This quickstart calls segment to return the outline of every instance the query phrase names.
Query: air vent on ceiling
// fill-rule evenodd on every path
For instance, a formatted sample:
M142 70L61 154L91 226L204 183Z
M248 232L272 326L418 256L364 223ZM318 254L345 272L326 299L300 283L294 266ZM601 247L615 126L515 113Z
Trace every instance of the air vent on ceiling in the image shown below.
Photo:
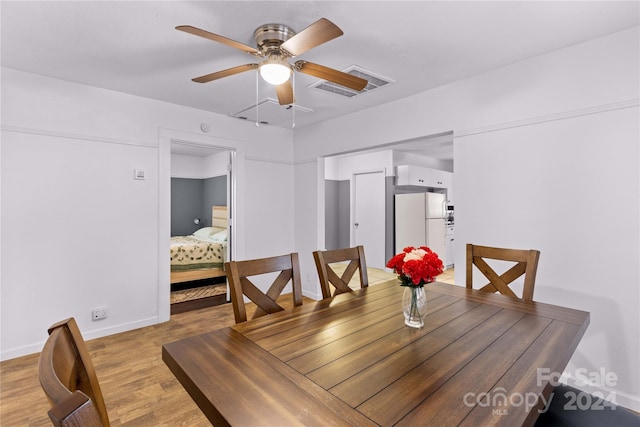
M266 98L258 103L243 109L231 116L241 119L264 124L278 125L289 124L293 123L293 108L296 114L303 113L310 113L314 110L296 104L286 105L280 105L276 99L270 98Z
M367 86L361 91L356 91L326 80L322 80L309 86L315 88L333 93L351 98L388 85L396 82L391 79L371 72L355 65L353 65L341 71L355 76L366 79L368 82Z

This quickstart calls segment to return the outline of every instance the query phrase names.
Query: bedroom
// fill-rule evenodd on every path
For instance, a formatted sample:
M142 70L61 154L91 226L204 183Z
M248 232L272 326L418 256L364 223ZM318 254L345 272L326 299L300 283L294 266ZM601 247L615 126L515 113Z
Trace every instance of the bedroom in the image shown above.
M2 359L39 351L47 332L43 328L67 314L77 316L88 339L161 322L168 318L169 266L158 261L169 252L170 220L170 142L184 140L231 149L237 153L237 258L251 258L296 250L300 252L305 293L312 297L317 292L311 252L324 244L315 223L323 207L318 196L318 157L453 130L456 167L456 205L482 215L455 218L459 240L532 241L543 249L540 267L540 297L547 301L571 301L593 313L593 322L576 354L575 364L606 367L625 378L618 387L619 397L638 402L638 377L637 300L638 266L638 27L633 28L493 70L386 105L332 120L324 124L294 130L270 126L255 126L223 115L9 68L2 68ZM597 192L625 205L618 220L627 225L624 235L590 232L596 214L585 209ZM602 265L614 266L608 297L599 297ZM29 242L39 242L41 267L36 269L18 254L30 252ZM97 323L89 320L92 307L107 305L109 317ZM546 216L532 216L536 205L543 202L557 207ZM133 180L134 169L145 169L145 181ZM200 123L210 123L212 131L208 136L200 131ZM519 178L511 180L499 179L502 172ZM67 254L75 254L71 269ZM510 218L497 224L495 218Z
M225 276L222 264L227 259L227 249L230 243L227 238L228 229L229 177L230 152L209 147L200 147L183 143L173 142L171 147L171 313L173 314L214 305L225 303L228 297Z

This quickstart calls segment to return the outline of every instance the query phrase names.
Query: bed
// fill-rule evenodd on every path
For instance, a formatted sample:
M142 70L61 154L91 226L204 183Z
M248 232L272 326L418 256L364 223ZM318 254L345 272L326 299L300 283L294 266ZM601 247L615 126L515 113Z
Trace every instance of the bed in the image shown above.
M212 206L212 227L205 227L200 229L188 236L171 236L171 274L170 283L173 284L226 276L223 268L227 252L227 206Z

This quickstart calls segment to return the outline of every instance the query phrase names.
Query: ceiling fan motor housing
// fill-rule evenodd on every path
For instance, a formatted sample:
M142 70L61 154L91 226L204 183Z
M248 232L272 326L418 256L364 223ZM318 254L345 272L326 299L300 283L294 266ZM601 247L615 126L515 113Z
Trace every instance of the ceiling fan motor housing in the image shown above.
M274 53L284 53L280 48L281 44L288 40L296 34L290 27L282 24L264 24L256 29L254 32L254 37L259 50L262 52L263 56L268 56Z

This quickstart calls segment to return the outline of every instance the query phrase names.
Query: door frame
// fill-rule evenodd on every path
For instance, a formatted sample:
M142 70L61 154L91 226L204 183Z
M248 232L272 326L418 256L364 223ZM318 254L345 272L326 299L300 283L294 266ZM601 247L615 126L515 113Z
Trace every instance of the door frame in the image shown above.
M228 250L228 259L236 259L243 256L244 240L244 232L236 224L243 224L244 198L244 177L245 145L244 141L210 135L201 135L178 131L171 129L159 128L158 141L158 235L157 243L158 251L158 274L157 278L158 286L157 298L158 308L158 323L168 321L170 317L170 265L167 258L170 252L171 170L171 144L175 142L230 151L229 165L231 165L230 176L227 181L229 206L229 240L235 242Z

